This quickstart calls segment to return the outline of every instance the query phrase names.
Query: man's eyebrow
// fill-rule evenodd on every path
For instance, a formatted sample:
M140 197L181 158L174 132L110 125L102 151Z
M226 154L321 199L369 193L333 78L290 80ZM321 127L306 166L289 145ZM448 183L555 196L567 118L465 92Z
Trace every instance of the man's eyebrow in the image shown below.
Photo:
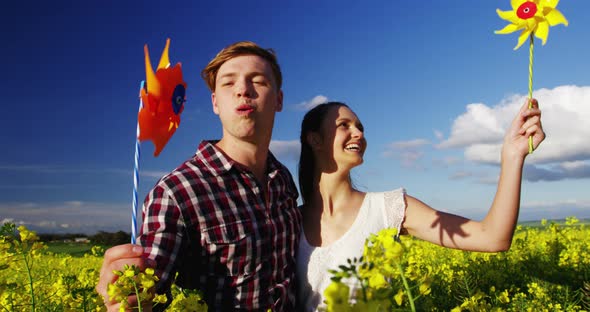
M218 79L227 78L232 78L236 76L237 76L237 74L232 72L228 73L225 73L221 75L218 75L217 79L220 80Z
M266 73L257 71L255 72L251 72L246 75L246 76L251 77L259 77L261 76L265 78L270 80L271 78ZM229 72L219 75L218 75L217 79L220 79L228 77L231 78L238 76L238 73L234 72Z
M253 72L248 75L254 77L262 76L268 79L272 78L270 77L268 77L266 73L262 72Z

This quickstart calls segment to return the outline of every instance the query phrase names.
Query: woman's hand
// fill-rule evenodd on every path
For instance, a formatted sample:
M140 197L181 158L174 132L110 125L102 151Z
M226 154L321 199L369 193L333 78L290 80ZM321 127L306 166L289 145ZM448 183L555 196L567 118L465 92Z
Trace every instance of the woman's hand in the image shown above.
M545 134L542 128L541 121L541 111L539 107L537 99L531 99L532 103L532 108L528 109L529 100L526 101L520 110L518 114L514 119L510 128L507 132L504 140L504 144L502 150L502 156L504 160L507 157L518 157L524 159L529 152L529 137L532 136L533 149L536 149L545 138Z

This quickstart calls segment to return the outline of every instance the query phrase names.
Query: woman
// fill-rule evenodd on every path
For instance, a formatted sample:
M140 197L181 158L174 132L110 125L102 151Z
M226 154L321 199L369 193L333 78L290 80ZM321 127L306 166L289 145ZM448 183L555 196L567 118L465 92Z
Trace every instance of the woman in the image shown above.
M541 114L537 101L533 99L533 108L528 110L526 102L514 120L504 139L501 156L501 171L496 194L490 209L482 221L471 220L455 215L435 210L419 200L406 194L404 189L378 193L372 192L365 193L355 189L351 183L350 170L363 163L363 155L367 146L360 120L347 105L337 102L331 102L319 105L305 114L301 130L301 153L299 165L299 185L303 200L303 226L297 258L299 288L298 297L301 307L306 311L314 311L324 303L323 292L330 282L331 275L327 269L335 269L341 264L346 264L347 259L361 256L365 239L372 233L391 227L398 229L398 235L407 233L421 239L446 247L464 250L490 252L509 250L518 215L523 164L528 152L528 137L533 136L533 147L537 147L545 137L540 121Z

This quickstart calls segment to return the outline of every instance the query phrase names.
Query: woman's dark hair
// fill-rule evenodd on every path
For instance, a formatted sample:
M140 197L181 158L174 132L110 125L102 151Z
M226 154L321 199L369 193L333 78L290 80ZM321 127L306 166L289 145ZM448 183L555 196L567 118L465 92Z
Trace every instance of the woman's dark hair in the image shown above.
M307 140L308 133L313 132L319 132L323 121L329 111L333 108L344 107L349 107L345 104L340 102L326 102L315 107L306 113L302 121L300 138L301 150L298 168L298 175L299 187L304 204L309 201L312 193L314 178L315 161L313 151Z

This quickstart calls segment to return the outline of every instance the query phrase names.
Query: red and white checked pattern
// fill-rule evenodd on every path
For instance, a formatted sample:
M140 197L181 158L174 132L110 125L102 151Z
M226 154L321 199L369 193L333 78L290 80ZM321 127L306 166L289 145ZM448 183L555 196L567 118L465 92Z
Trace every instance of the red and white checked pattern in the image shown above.
M296 205L297 191L289 171L270 154L267 161L267 180L268 200L267 204L260 184L246 168L230 159L214 146L214 142L203 141L194 157L190 159L159 181L146 198L143 209L144 218L140 242L146 248L147 256L157 262L156 272L162 278L158 288L159 293L166 292L173 281L173 276L178 272L176 282L180 287L201 289L211 310L259 310L287 311L295 309L295 258L301 226L301 214Z

